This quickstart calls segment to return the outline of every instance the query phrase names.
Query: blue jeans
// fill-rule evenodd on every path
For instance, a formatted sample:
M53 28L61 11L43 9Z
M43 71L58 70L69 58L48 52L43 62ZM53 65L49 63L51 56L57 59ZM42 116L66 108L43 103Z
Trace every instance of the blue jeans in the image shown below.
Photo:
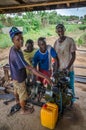
M74 71L70 71L72 72L69 72L70 81L70 85L69 86L71 90L72 88L73 96L75 96L74 85L74 77L75 79ZM75 100L73 97L72 101L74 102Z

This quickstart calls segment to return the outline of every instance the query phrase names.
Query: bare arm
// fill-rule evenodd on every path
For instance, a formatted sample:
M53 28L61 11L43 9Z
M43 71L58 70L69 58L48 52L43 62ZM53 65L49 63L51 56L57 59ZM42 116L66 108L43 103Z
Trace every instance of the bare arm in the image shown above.
M56 63L57 67L56 65L58 71L59 67L59 62L58 53L56 59ZM56 50L56 43L55 41L54 46L55 52Z
M49 77L38 71L34 68L33 68L30 66L25 67L30 70L31 70L31 72L35 75L40 77L46 79L49 84L52 85L52 82L49 78Z
M72 57L67 67L65 68L69 70L73 63L74 63L76 56L76 52L73 52L71 53Z
M59 62L58 55L55 59L54 57L55 63L53 67L54 67L53 70L54 72L58 70L59 68Z

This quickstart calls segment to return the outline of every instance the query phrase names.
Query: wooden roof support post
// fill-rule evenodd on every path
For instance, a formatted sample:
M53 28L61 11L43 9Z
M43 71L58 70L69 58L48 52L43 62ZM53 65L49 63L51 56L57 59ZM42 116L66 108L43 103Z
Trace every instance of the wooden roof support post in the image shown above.
M67 7L70 7L70 3L67 3Z

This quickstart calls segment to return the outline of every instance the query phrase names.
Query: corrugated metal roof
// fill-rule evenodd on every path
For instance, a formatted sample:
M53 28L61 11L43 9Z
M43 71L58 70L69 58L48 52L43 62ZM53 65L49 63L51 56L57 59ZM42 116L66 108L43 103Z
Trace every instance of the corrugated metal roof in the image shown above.
M33 11L48 10L54 9L69 8L84 7L86 7L86 0L0 0L0 13L14 13L18 12Z

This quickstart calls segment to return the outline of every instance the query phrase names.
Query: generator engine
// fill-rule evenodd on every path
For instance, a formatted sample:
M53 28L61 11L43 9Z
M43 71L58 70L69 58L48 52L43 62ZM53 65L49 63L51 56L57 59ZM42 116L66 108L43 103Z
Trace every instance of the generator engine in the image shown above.
M56 72L55 72L53 76L54 82L54 86L49 86L48 84L47 88L43 86L43 84L39 82L34 82L36 83L32 85L31 86L29 82L29 88L28 86L29 90L28 88L30 95L31 99L35 100L36 98L38 102L41 102L43 97L45 100L45 102L51 102L56 103L59 107L62 112L63 106L64 108L68 105L71 105L71 103L73 96L72 90L69 88L69 84L70 80L69 76L67 75L68 74L62 71L58 71Z
M45 98L48 102L49 101L53 102L57 104L61 107L66 107L67 105L71 105L71 100L72 102L73 95L72 91L69 86L70 80L70 79L67 73L63 71L56 71L58 72L54 73L53 78L54 76L54 81L55 85L52 87L51 88L51 89L46 90L45 94Z

